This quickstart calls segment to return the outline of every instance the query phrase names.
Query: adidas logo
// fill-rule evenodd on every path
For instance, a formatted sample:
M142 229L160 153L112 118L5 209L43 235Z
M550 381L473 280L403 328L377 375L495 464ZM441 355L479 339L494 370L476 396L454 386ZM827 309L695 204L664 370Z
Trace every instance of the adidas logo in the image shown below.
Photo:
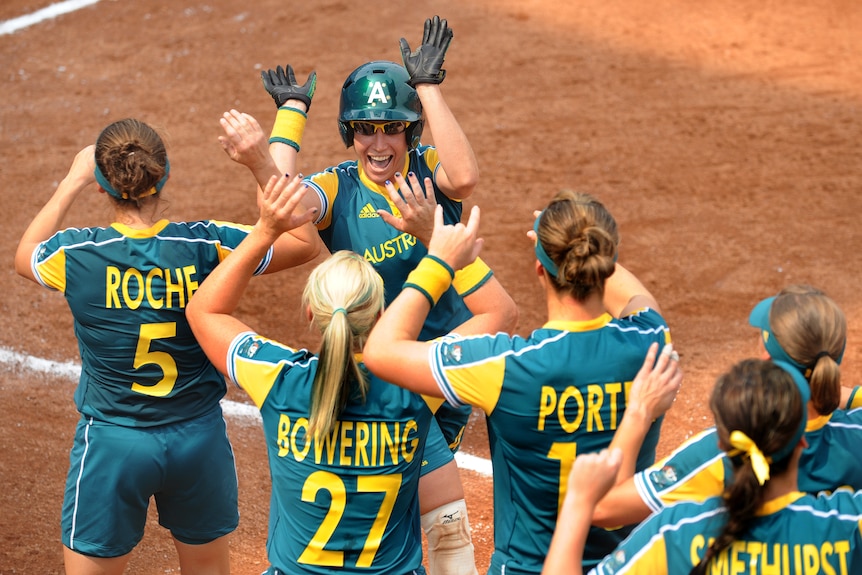
M369 203L363 206L358 215L359 219L374 218L378 218L380 217L375 208Z

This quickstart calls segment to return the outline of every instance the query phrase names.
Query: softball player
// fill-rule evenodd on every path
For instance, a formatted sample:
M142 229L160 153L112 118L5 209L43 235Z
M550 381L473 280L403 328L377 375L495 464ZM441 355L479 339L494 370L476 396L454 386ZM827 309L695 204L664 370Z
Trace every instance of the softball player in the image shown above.
M411 229L397 197L390 196L385 184L402 182L411 173L421 182L429 178L433 185L433 202L442 206L447 223L460 222L463 200L471 195L478 181L478 164L469 142L445 101L440 86L444 78L443 61L453 34L446 20L435 17L426 21L422 44L412 53L406 39L401 40L402 65L386 61L369 62L356 68L344 82L341 92L338 127L346 147L355 149L357 159L343 162L304 179L313 192L304 199L308 206L319 210L315 223L329 252L348 249L364 256L383 278L387 304L397 295L408 274L427 252L422 234ZM423 525L429 540L429 564L434 573L458 575L476 573L463 490L453 456L429 448L420 485ZM269 143L280 172L294 174L306 119L316 87L316 74L312 73L304 85L298 84L291 66L262 72L263 84L279 108ZM517 307L480 260L459 276L429 316L420 334L423 340L441 336L471 317L465 300L483 286L485 302L508 314L510 329L517 323ZM457 451L472 409L468 404L456 408L444 402L434 417L452 452ZM420 145L420 138L426 125L434 135L435 146ZM453 516L463 518L455 523L447 519Z
M831 298L811 286L793 285L785 288L776 296L761 301L750 313L750 323L759 329L766 359L770 357L795 365L810 382L811 396L806 434L808 444L800 459L799 488L807 492L831 491L843 487L862 490L862 462L856 454L856 447L862 437L862 410L847 411L836 408L841 404L840 366L846 345L846 320L843 312ZM685 442L668 457L613 488L597 507L594 524L607 526L640 522L651 513L677 501L700 501L722 493L732 480L732 465L717 443L717 429L711 428L700 433Z
M62 536L66 573L122 573L132 550L142 538L150 496L155 497L160 523L172 532L183 573L229 573L228 535L238 523L236 470L219 403L226 391L224 380L198 345L185 318L185 307L201 281L247 236L251 227L217 221L171 222L158 218L165 211L161 192L168 179L169 165L163 141L151 127L137 120L127 118L105 127L95 144L79 151L66 177L24 233L15 256L16 271L25 278L64 294L72 313L83 367L74 400L81 415L72 448L62 513ZM261 257L254 272L265 273L315 258L320 246L308 214L306 223ZM71 205L94 182L109 195L114 207L114 223L107 227L57 230Z
M429 252L405 283L406 288L388 307L366 344L366 364L376 375L417 392L444 397L454 405L473 404L486 412L494 476L494 551L488 573L538 573L548 549L571 465L577 455L607 448L627 408L631 384L652 345L670 343L670 333L651 293L616 260L619 237L614 219L601 203L586 194L561 192L538 217L531 235L536 241L536 272L548 302L548 322L526 338L502 334L472 337L447 336L434 342L414 342L424 316L449 284L454 262L436 257L433 238ZM590 533L588 562L600 559L622 539L623 531L594 530ZM659 418L649 418L649 433L635 465L639 470L652 463L661 422Z
M720 496L700 502L681 502L652 515L590 573L600 574L646 573L680 575L716 573L786 574L797 573L856 573L862 571L862 493L845 490L816 496L799 491L796 481L799 458L805 445L806 407L809 392L807 381L795 366L779 360L748 359L741 362L719 378L711 394L710 407L715 417L718 439L732 461L735 479ZM571 561L582 551L584 534L590 523L592 507L615 478L618 454L577 460L570 482L570 489L543 573L557 575L582 572Z
M359 255L346 250L336 252L312 272L302 295L309 319L323 335L319 356L263 337L232 316L261 256L267 253L271 242L291 226L282 208L283 197L296 194L301 185L281 177L279 184L265 187L260 220L243 244L203 283L187 310L188 318L201 345L216 366L249 394L261 412L273 484L267 549L271 575L283 573L423 573L418 493L419 475L425 440L440 400L411 393L370 375L361 363L361 346L384 305L383 282L372 266Z

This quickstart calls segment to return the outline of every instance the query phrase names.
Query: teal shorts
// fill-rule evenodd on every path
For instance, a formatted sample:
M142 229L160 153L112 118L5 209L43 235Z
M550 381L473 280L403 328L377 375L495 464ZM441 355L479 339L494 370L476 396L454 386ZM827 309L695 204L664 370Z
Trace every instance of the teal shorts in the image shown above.
M445 438L436 420L432 419L430 428L427 437L423 455L420 477L443 466L454 459L453 451L449 447Z
M79 554L97 557L114 557L128 554L142 540L150 498L154 496L160 523L180 542L193 545L208 543L235 530L239 521L237 476L232 448L227 435L226 425L220 409L215 409L208 414L192 420L170 425L138 428L121 426L84 417L79 421L71 454L62 512L62 543Z
M465 430L472 412L472 405L466 405L459 407L455 407L444 401L435 413L435 418L438 423L449 448L453 453L457 453L460 447L464 431Z

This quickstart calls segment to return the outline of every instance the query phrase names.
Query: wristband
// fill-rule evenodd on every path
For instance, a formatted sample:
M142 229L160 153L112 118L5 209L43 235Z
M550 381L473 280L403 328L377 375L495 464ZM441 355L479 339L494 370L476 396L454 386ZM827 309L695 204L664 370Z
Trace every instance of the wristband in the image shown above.
M409 275L403 287L416 289L427 298L432 308L450 286L455 275L451 267L442 260L432 255L426 255Z
M299 151L307 119L307 115L299 109L286 106L282 106L278 110L275 123L269 139L269 143L279 142L289 145Z
M452 284L458 294L463 297L468 296L485 284L493 276L493 271L481 258L477 257L471 264L456 272Z

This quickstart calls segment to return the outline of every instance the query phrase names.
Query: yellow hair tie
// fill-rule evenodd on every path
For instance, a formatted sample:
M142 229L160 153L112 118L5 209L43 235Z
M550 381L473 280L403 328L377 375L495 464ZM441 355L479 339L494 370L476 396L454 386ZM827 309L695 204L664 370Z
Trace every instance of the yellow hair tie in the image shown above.
M765 456L757 445L744 432L736 430L730 434L729 441L736 451L730 455L732 455L743 452L748 456L751 462L754 473L760 485L764 485L766 481L770 478L769 467L769 459Z

